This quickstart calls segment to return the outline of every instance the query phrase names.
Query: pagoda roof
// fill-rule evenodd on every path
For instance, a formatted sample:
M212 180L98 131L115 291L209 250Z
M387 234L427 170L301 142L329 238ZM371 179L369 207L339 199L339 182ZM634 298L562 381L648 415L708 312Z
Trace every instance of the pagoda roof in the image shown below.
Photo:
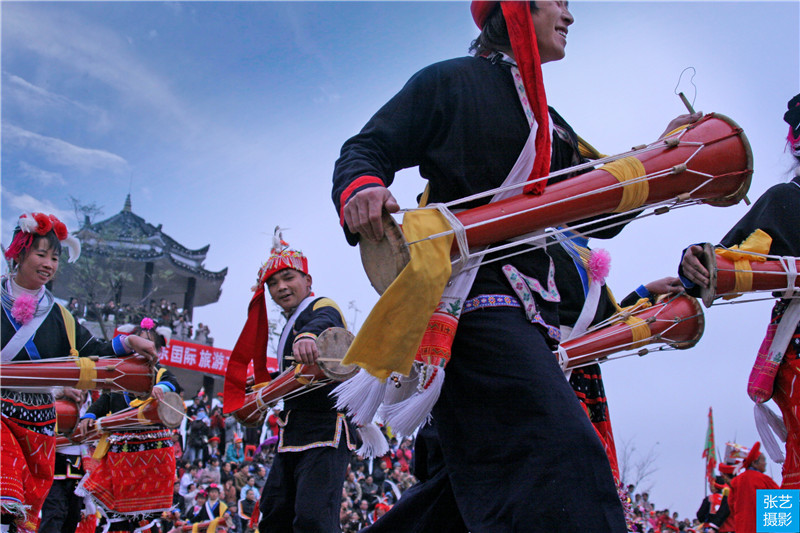
M161 224L155 226L132 212L129 194L123 210L105 220L85 225L74 234L81 242L82 254L102 261L106 268L122 268L133 275L134 280L130 289L123 292L123 303L140 300L142 296L141 289L147 263L153 263L155 272L170 271L169 280L155 284L159 286L150 297L155 299L164 298L174 302L185 293L189 278L195 278L196 289L194 305L201 306L218 301L221 291L221 285L227 273L227 267L217 272L205 269L203 265L210 246L206 245L197 249L190 249L163 232ZM69 277L66 268L64 273Z

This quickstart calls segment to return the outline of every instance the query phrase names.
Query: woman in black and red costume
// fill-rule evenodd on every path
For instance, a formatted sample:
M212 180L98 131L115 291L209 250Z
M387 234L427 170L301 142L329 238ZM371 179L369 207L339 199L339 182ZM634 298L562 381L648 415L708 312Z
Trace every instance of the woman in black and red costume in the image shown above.
M57 273L63 243L70 248L70 261L75 261L80 253L80 243L69 235L65 225L56 216L40 213L26 213L21 215L5 257L12 261L12 272L2 279L2 363L18 361L89 355L128 355L136 352L155 362L157 355L153 342L134 335L121 335L106 343L94 338L88 330L76 323L67 309L54 301L54 297L45 286ZM53 388L17 390L4 387L0 394L0 459L2 463L0 486L1 523L3 531L34 531L38 528L39 512L53 481L55 450L55 412ZM74 332L74 346L68 337ZM74 390L66 389L60 393L70 394Z

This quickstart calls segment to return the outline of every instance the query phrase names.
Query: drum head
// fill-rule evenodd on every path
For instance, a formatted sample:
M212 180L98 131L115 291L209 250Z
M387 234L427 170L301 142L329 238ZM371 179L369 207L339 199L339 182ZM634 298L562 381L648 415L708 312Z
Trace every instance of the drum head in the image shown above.
M162 424L168 428L174 429L180 426L185 413L185 406L183 401L177 393L171 392L165 392L164 399L160 401L157 409L159 418Z
M399 225L390 214L384 211L383 215L384 237L381 241L373 241L363 238L358 242L363 266L370 282L379 294L383 294L411 259L406 242Z
M701 298L704 304L707 308L711 306L716 298L717 274L717 270L716 255L714 247L709 243L705 243L703 246L703 255L700 257L700 261L709 273L709 288L701 287Z
M683 350L691 348L695 346L703 336L705 323L703 310L698 301L691 296L685 295L685 298L691 303L694 310L694 322L696 327L693 338L680 342L668 343L674 348Z
M320 334L317 339L317 346L322 360L317 363L320 368L327 377L336 381L344 381L356 374L359 368L355 365L342 365L341 362L354 338L352 333L343 328L337 327L333 327L327 329Z

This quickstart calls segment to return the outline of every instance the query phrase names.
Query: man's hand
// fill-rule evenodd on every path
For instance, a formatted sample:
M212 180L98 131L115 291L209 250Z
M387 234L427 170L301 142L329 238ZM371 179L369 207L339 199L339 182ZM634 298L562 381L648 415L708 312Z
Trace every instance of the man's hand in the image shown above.
M152 341L136 335L128 335L127 340L130 346L136 353L145 357L152 364L158 363L158 354L156 350L155 345Z
M669 122L668 126L658 139L664 138L667 134L676 129L682 126L693 123L702 118L703 114L702 112L694 112L696 113L680 115Z
M318 349L315 340L308 338L303 338L293 343L293 355L296 362L304 364L314 364L319 356Z
M56 395L56 399L65 398L74 401L80 405L85 401L86 397L86 391L81 390L69 387L63 387Z
M86 434L90 431L91 426L95 421L91 419L87 418L80 420L79 425L79 429L81 433L85 435Z
M709 286L709 272L702 264L699 257L703 255L703 248L697 245L693 245L686 249L681 261L681 268L685 277L696 284L708 288Z
M382 219L383 210L393 213L399 211L399 205L394 197L386 187L371 187L360 191L350 198L344 207L344 219L347 226L352 233L357 233L370 240L378 241L382 239L384 234Z
M161 387L157 385L155 386L154 386L151 392L151 396L156 400L158 401L162 401L165 397L165 393L162 387Z
M675 277L666 277L653 281L646 284L645 287L651 294L664 294L677 293L683 291L684 288L679 278Z

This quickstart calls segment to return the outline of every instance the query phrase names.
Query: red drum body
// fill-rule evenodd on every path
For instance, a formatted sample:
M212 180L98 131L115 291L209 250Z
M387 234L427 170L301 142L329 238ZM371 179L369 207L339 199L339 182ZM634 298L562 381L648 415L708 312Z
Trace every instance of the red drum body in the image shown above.
M608 163L584 174L547 186L540 196L521 194L454 214L463 227L470 251L531 233L597 216L616 212L622 213L675 200L686 202L691 200L722 207L737 204L749 190L753 166L752 150L741 128L728 117L711 113L692 124L646 147L634 155ZM385 237L380 241L360 240L362 263L370 281L380 295L384 292L410 260L408 244L394 219L385 213L384 219ZM620 168L643 168L645 175L621 182L611 173L615 164ZM454 258L459 255L458 242L454 238L451 253Z
M662 343L678 349L687 349L695 345L702 336L704 329L704 315L701 307L695 298L682 294L657 303L651 307L620 314L618 321L612 321L609 325L589 331L580 336L562 343L560 347L566 354L568 358L567 368L573 368L587 364L621 351L638 349L647 344Z
M292 368L288 369L262 387L246 394L243 406L232 414L237 421L246 426L251 427L260 426L269 408L283 398L306 387L317 383L326 378L322 368L317 365L310 365L298 364Z
M724 207L736 204L745 196L749 188L753 166L752 153L748 140L738 125L725 116L711 113L687 128L651 145L661 147L634 156L642 163L647 174L673 169L676 171L648 180L649 191L644 205L650 205L688 194L690 198L712 205ZM548 186L541 196L521 195L461 212L455 215L466 228L467 240L471 249L499 242L531 232L611 212L621 205L623 189L615 177L601 167L582 175Z
M316 365L297 364L292 368L288 369L262 387L246 394L243 406L232 414L238 421L246 426L259 426L270 407L282 399L307 387L316 387L330 381L341 382L346 380L358 373L358 367L351 365L342 365L341 362L354 338L353 334L343 328L331 327L322 332L316 340L320 357Z
M779 291L788 289L789 274L784 264L778 260L734 262L715 253L714 247L706 243L703 247L704 254L699 258L709 272L709 288L701 288L701 297L706 308L712 305L714 300L723 296L734 296L749 292L770 291ZM794 279L794 290L800 290L800 275ZM790 258L795 264L796 271L800 271L800 259Z
M88 357L4 363L0 366L0 375L4 387L21 389L30 388L42 388L64 386L87 390L93 389L127 391L139 394L149 393L155 382L155 372L144 357L137 355L120 358Z
M86 432L82 432L78 426L68 437L74 444L98 439L104 431L131 431L146 430L155 425L160 425L172 429L176 428L180 425L185 413L185 404L178 394L171 392L166 392L162 401L153 400L138 407L132 407L97 419Z
M79 407L74 401L66 399L59 399L55 401L56 415L56 447L73 444L67 437L77 428L80 417Z

